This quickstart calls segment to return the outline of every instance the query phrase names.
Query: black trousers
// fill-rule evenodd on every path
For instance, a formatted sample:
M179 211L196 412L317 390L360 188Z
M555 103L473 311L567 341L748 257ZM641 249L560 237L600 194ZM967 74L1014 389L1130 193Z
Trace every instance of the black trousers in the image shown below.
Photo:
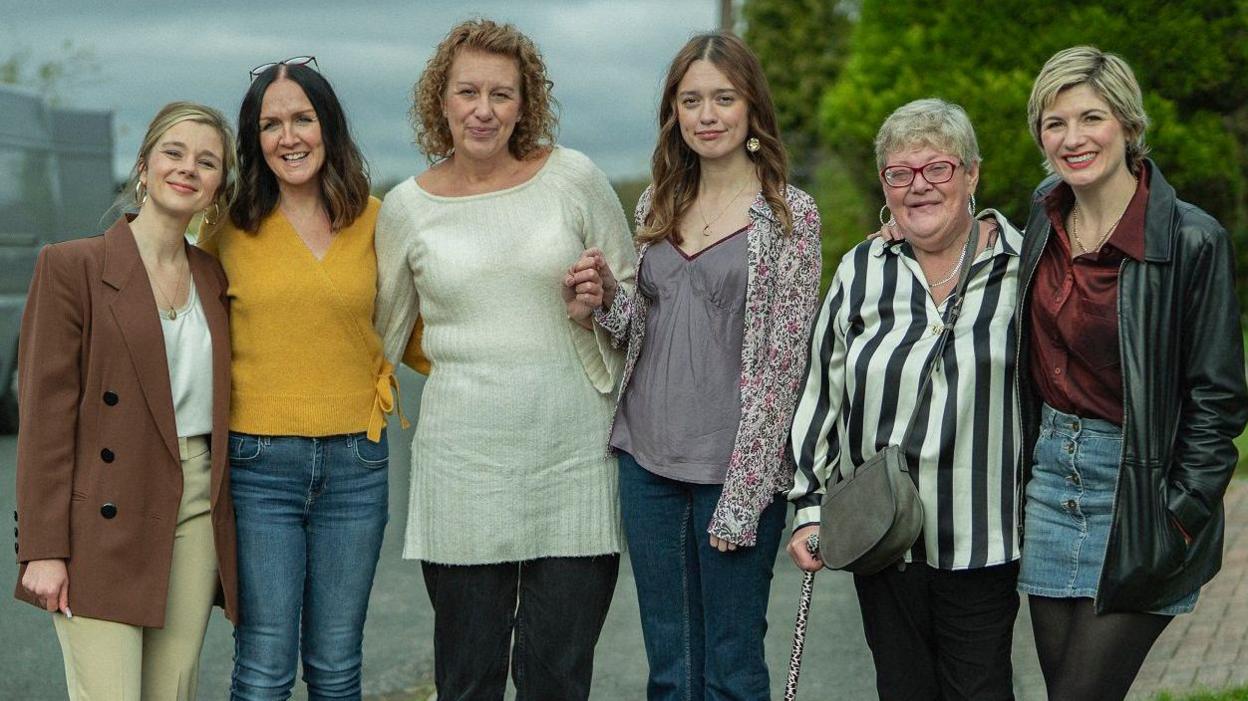
M881 701L1013 700L1011 655L1012 633L1019 605L1016 585L1018 562L998 566L958 571L941 570L922 564L908 564L903 571L893 567L875 575L854 577L865 633L875 663L878 693Z
M509 661L518 701L583 701L589 697L595 647L614 592L620 560L618 554L593 557L549 558L489 565L453 566L422 562L423 575L435 615L435 680L439 701L499 701L504 697Z

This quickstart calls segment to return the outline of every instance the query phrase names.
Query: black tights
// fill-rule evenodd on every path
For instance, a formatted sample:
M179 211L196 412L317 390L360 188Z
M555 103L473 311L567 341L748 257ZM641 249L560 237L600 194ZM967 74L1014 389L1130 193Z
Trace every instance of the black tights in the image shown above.
M1050 699L1065 701L1111 701L1125 698L1147 654L1172 617L1148 613L1113 613L1097 615L1090 598L1059 599L1029 595L1029 604L1037 652Z

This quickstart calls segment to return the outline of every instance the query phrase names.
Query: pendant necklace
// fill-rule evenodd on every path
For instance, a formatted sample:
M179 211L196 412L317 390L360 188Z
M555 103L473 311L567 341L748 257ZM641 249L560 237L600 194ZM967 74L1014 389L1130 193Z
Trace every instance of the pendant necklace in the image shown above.
M705 215L705 210L701 198L699 198L698 207L699 213L704 222L704 226L701 232L703 236L710 236L710 227L721 218L727 210L746 189L751 184L752 180L748 180L720 210L716 216L708 221Z
M176 320L177 316L177 311L172 301L177 298L181 291L183 283L183 276L180 271L176 282L173 296L171 297L166 294L163 288L153 275L152 279L156 284L154 285L160 294L168 308L167 311L160 313L169 320Z

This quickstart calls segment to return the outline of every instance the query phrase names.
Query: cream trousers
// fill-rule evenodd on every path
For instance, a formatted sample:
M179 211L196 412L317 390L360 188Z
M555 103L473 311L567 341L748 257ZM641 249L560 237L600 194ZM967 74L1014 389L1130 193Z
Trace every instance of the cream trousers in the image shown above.
M206 435L179 439L184 484L175 535L164 628L149 628L78 616L68 618L58 612L52 616L63 655L70 701L194 701L196 694L200 652L218 584L218 572L210 513L210 454Z

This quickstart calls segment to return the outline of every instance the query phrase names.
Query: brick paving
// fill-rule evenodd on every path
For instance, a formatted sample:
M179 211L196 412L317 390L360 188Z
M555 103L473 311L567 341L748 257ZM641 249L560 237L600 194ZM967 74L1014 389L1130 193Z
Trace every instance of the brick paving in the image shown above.
M1192 614L1175 617L1149 654L1132 690L1129 699L1152 699L1158 692L1184 693L1199 689L1215 690L1248 685L1248 481L1240 479L1232 482L1226 496L1226 543L1222 570L1202 591L1196 610Z

